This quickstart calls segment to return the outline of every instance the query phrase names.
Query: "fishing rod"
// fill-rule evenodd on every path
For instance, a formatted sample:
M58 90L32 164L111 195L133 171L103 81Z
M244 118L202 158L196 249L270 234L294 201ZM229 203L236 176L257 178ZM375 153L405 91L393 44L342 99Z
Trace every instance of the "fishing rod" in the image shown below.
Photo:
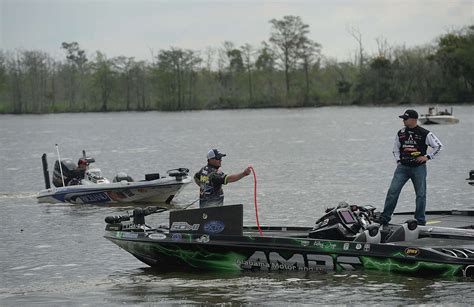
M59 151L58 144L55 144L56 149L58 157L58 160L61 176L63 188L65 185L63 173L61 162L60 155Z

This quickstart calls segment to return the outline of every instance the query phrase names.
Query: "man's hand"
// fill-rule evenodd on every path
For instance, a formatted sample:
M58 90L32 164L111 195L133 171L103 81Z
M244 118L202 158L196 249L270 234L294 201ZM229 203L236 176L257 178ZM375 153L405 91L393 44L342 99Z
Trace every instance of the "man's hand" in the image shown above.
M416 158L416 162L418 163L422 163L427 161L429 160L427 156L420 156Z
M249 166L243 171L243 175L246 176L250 175L251 171L251 167Z

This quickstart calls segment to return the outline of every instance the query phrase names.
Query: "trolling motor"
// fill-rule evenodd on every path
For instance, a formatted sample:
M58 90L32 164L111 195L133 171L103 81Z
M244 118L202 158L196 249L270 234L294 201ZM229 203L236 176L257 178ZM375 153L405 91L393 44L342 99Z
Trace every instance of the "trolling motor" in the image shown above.
M172 169L167 171L167 174L171 177L175 177L177 181L181 181L184 177L188 176L189 170L190 169L184 168L178 168L176 169Z
M157 207L149 207L145 208L137 208L133 210L132 214L123 215L115 216L107 216L104 221L107 223L106 230L116 230L114 231L125 229L123 228L130 229L135 229L143 232L144 228L138 226L146 226L145 221L145 216L147 216L156 213L160 213L168 210L167 208ZM133 218L133 222L126 225L122 224L122 222L129 221Z

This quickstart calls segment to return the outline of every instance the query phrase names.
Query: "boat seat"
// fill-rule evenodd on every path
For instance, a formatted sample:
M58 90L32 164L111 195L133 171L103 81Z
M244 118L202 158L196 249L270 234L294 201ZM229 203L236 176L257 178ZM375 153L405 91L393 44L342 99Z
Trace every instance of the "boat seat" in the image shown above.
M365 230L357 235L354 239L355 242L378 243L382 242L381 241L380 225L369 225Z
M385 243L396 242L407 242L415 240L419 238L419 231L418 224L416 220L412 219L407 221L401 225L388 235L389 236L385 239Z

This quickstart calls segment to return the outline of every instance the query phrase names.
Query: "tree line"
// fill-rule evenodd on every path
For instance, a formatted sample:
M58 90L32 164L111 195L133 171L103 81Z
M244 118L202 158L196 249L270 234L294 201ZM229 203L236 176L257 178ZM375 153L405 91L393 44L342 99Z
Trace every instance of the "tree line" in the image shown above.
M378 51L371 55L365 51L361 32L356 28L347 29L358 45L358 51L352 62L341 62L322 55L322 45L309 38L309 27L299 16L286 16L281 19L270 19L271 31L269 39L257 47L249 44L238 46L228 40L218 47L210 47L202 52L175 47L153 53L152 62L136 60L132 57L122 56L111 58L98 50L90 59L77 42L63 42L61 46L66 58L60 60L54 59L45 52L33 50L0 51L0 113L30 113L151 110L163 110L168 111L202 109L280 107L309 107L329 105L347 105L425 103L465 103L474 101L474 26L468 26L440 36L434 44L408 48L401 46L390 46L383 37L376 39Z

